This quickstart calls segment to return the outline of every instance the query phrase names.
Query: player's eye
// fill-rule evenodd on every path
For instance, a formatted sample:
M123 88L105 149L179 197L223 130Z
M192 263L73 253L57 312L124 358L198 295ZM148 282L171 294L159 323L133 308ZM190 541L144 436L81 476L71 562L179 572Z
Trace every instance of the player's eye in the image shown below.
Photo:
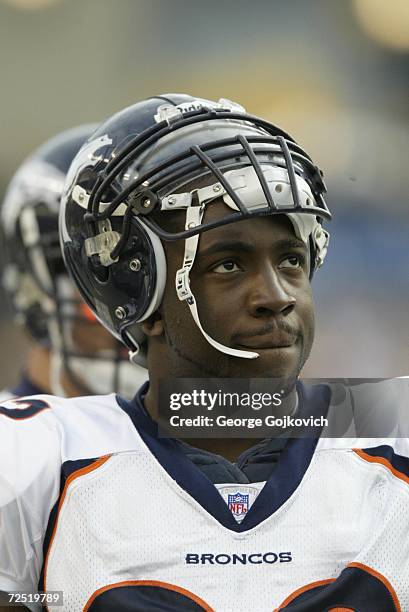
M304 261L304 257L303 256L296 254L298 255L294 255L288 256L282 260L278 267L280 268L278 269L295 269L299 268L303 265Z
M235 261L230 259L227 259L220 263L220 264L213 268L213 272L215 272L221 274L226 274L239 271L241 270Z

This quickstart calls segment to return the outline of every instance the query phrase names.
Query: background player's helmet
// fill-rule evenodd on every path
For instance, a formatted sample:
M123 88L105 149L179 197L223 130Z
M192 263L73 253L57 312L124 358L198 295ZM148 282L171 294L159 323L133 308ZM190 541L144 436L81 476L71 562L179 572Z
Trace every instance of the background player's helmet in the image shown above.
M82 145L95 129L96 125L85 125L66 131L51 139L31 155L16 172L7 190L0 213L3 248L2 277L3 286L10 297L16 320L24 325L35 341L49 348L51 352L52 375L50 383L55 393L64 394L59 382L62 366L79 389L87 393L106 393L117 390L128 394L135 391L135 368L130 365L122 346L113 340L98 323L93 314L79 296L65 269L58 236L58 217L63 186L70 163ZM110 347L98 350L104 343L103 336L109 341ZM92 353L85 346L96 348ZM78 340L82 334L84 341Z
M185 240L184 262L176 276L176 291L180 300L186 301L195 322L209 343L222 352L238 357L256 358L259 354L224 346L209 336L201 325L195 298L190 288L189 274L194 262L200 233L214 227L256 216L286 214L292 223L296 235L311 247L311 274L323 263L330 235L322 228L322 220L331 218L323 197L325 190L321 172L306 153L281 129L259 118L247 114L241 106L226 100L217 103L180 94L169 94L148 99L120 112L101 125L76 156L68 175L62 203L60 232L66 264L88 305L108 329L131 349L135 361L145 364L145 343L139 325L156 310L162 299L166 278L166 263L162 240ZM221 197L229 210L225 217L216 222L205 222L205 208ZM170 229L167 220L176 209L185 213L185 228Z

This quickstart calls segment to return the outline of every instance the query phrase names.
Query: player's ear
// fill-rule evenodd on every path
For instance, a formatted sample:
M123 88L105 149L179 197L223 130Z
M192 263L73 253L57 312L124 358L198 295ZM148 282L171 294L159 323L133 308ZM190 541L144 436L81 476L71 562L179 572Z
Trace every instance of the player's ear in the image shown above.
M162 316L159 311L155 311L149 318L142 322L141 327L146 336L151 337L156 337L164 335L164 326Z

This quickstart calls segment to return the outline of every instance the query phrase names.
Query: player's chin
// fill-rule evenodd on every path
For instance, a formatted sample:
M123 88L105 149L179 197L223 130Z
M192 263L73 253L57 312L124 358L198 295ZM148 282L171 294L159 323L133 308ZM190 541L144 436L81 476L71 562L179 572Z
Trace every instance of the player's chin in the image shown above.
M246 360L246 364L242 364L242 376L250 378L253 377L278 378L288 378L298 374L299 366L301 359L301 347L296 343L287 347L267 347L250 349L254 352L258 354L258 358ZM241 358L240 361L245 361ZM250 350L248 348L243 350Z

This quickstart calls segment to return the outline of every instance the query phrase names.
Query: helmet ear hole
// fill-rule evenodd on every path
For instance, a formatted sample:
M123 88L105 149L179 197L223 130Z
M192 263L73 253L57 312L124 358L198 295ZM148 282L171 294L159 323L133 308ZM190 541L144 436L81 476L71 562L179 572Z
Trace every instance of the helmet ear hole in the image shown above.
M96 280L100 283L104 284L108 282L110 277L110 272L109 267L103 266L97 261L99 256L92 256L88 264L91 272L94 276Z

